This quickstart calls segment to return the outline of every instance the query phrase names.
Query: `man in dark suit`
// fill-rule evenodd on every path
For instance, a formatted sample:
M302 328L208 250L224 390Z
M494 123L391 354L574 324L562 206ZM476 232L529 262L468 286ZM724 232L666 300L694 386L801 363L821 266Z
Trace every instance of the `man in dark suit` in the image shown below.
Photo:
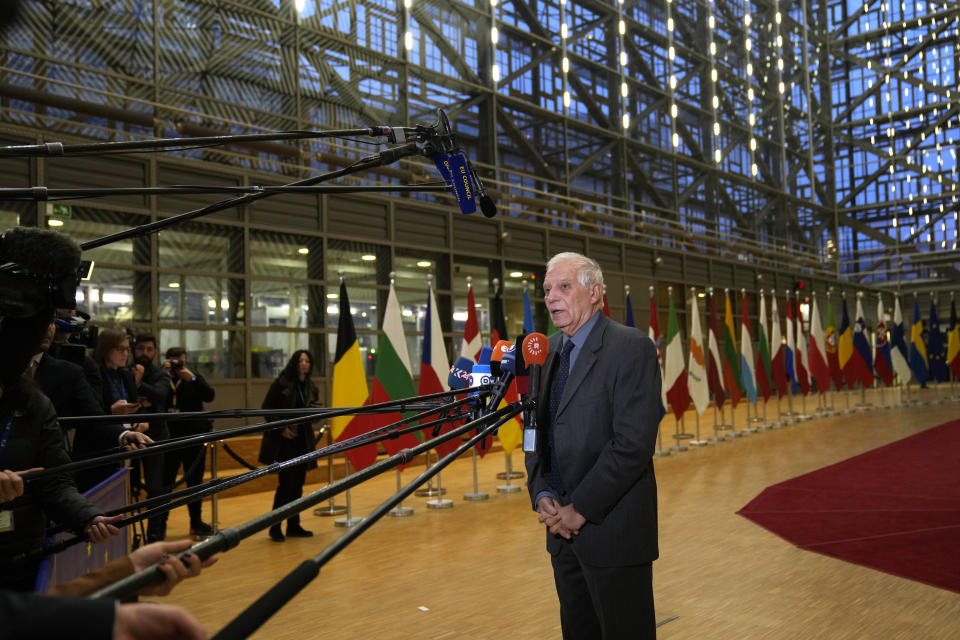
M655 638L651 562L658 557L656 484L652 462L658 424L663 414L660 398L661 376L654 343L641 332L612 321L602 314L603 272L595 261L575 253L561 253L549 260L544 281L545 304L559 333L550 337L550 352L542 381L538 417L541 430L536 453L527 454L528 487L534 508L547 528L547 549L550 553L561 610L561 622L564 640L605 640Z

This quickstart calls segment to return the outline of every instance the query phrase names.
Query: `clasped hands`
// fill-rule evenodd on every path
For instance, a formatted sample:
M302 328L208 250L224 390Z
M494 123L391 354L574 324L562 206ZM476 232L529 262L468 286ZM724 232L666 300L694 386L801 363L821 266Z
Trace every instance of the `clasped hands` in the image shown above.
M586 518L577 511L572 504L562 506L554 499L548 496L544 496L538 501L537 508L539 515L539 522L545 524L551 533L559 535L568 540L573 536L578 535L581 528L586 522Z

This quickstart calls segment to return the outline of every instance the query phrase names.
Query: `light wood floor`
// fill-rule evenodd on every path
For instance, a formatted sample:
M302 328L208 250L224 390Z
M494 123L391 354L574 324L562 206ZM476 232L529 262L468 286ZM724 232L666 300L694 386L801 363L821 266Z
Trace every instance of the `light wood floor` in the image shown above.
M960 595L798 549L734 513L767 486L956 418L958 404L944 404L876 410L813 420L659 458L655 461L660 497L660 559L653 564L657 617L679 616L659 629L662 639L960 638ZM261 629L256 638L497 639L560 639L558 608L542 530L528 504L527 493L497 494L495 473L503 470L504 456L496 452L479 463L480 488L492 494L487 502L466 502L461 496L472 488L470 459L457 461L442 478L456 504L450 510L427 510L424 497L407 501L417 511L411 518L384 518L327 565L315 581ZM308 511L302 519L316 537L272 543L264 533L245 540L200 577L182 584L166 601L187 606L212 634L304 559L316 555L345 531ZM269 509L272 495L263 493L220 501L220 526L240 523ZM356 515L365 513L395 491L395 474L368 482L352 493ZM171 515L170 537L186 535L186 512ZM706 436L713 414L706 413L701 428ZM742 427L747 419L741 403L736 423ZM837 409L846 407L844 395L833 399ZM767 413L775 414L777 404L771 400ZM807 400L807 411L813 411L816 400ZM693 430L693 413L688 414L688 429ZM672 419L663 422L672 434Z

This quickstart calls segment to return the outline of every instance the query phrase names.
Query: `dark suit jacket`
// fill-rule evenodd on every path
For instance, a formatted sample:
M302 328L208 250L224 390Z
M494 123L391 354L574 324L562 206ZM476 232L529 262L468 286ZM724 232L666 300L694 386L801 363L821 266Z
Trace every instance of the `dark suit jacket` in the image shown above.
M562 505L571 503L588 521L570 542L547 532L547 550L556 555L563 544L572 544L582 563L598 566L623 566L650 562L658 557L657 528L657 492L652 459L659 422L663 414L661 403L661 375L654 343L640 331L613 321L601 314L581 350L567 380L554 424L549 423L549 392L556 355L560 349L561 333L554 334L550 339L550 351L542 378L538 417L539 429L552 428L555 445L557 468L566 492L556 497ZM544 447L538 442L537 453L527 455L528 487L533 501L541 491L550 490L544 478Z
M58 417L66 417L100 415L104 414L101 400L90 386L82 366L44 354L34 374L34 379L40 389L51 401ZM100 423L85 423L77 426L74 441L74 455L80 457L88 456L96 453L103 453L116 449L119 445L119 437L125 430L119 422L106 422Z

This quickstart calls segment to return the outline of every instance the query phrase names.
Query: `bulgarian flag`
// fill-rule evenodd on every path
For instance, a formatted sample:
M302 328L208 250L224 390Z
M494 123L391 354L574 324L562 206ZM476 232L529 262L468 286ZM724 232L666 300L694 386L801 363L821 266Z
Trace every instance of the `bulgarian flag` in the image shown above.
M664 385L667 399L677 420L679 420L690 405L690 396L688 388L683 359L683 351L677 316L673 300L671 287L669 299L668 331L667 331L664 368Z
M767 335L767 320L766 305L763 291L761 288L760 295L759 326L758 327L758 351L756 361L756 377L759 390L763 397L765 402L769 400L772 392L773 384L771 375L772 367L772 363Z
M352 317L345 283L341 281L339 293L339 314L336 353L333 375L332 390L332 399L334 407L349 407L369 404L369 396L364 366ZM333 417L331 421L332 436L337 442L367 433L373 426L369 416L365 415ZM348 450L346 454L355 469L363 469L376 461L377 449L376 443Z
M725 290L725 320L722 328L724 335L724 347L722 363L724 385L730 396L732 406L735 408L741 398L739 383L740 374L739 369L739 358L735 335L735 329L731 304L728 291Z
M432 283L428 289L427 309L424 325L424 331L418 391L419 395L433 394L449 390L447 379L450 367L447 356ZM438 454L442 456L451 452L460 446L456 439L444 443L436 448ZM441 429L441 433L448 431L453 428L452 423L448 423ZM429 422L435 419L435 415L426 418L421 422Z
M412 371L403 328L401 311L393 283L391 282L381 330L379 337L372 396L372 403L379 403L416 396L416 389L413 383ZM381 442L388 454L393 455L404 449L416 446L419 442L417 435L407 433L394 438L389 438ZM396 413L368 415L371 428L377 428L394 423L416 413L412 411L404 415Z

